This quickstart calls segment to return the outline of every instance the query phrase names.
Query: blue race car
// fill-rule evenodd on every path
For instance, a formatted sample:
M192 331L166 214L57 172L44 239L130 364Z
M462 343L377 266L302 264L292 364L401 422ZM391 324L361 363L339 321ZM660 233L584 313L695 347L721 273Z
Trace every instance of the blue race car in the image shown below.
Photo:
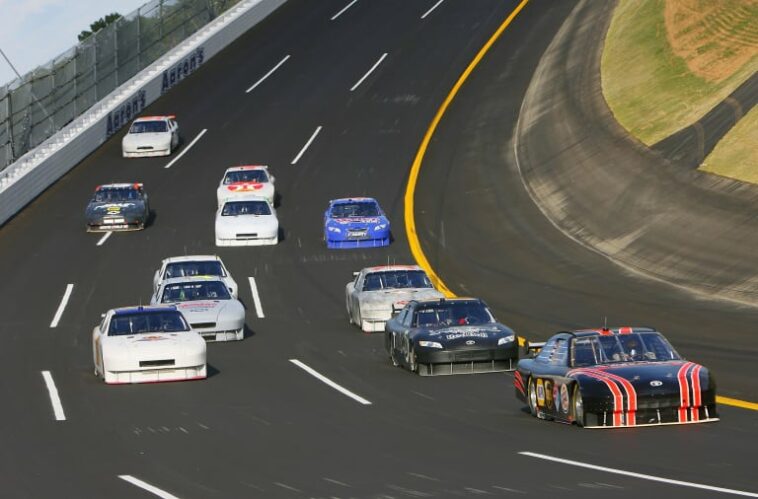
M390 223L376 200L372 198L361 197L331 200L324 216L324 238L328 248L346 248L381 247L390 245Z

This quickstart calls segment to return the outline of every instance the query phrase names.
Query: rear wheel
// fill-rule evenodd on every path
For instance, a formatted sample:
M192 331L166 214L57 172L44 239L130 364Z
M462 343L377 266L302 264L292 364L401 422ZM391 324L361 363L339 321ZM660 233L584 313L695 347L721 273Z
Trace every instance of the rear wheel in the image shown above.
M574 385L572 398L573 402L572 407L573 413L573 417L577 425L581 427L585 426L585 416L583 404L583 401L578 383Z
M537 398L535 380L530 376L528 380L528 385L527 400L530 412L531 415L536 417L538 409L537 408Z

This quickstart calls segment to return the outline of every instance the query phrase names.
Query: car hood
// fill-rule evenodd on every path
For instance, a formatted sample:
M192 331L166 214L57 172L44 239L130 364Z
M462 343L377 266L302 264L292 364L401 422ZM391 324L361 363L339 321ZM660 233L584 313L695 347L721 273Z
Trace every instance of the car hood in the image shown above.
M420 329L417 338L427 338L432 341L442 342L446 345L451 346L464 345L473 347L477 346L489 346L496 345L498 340L502 337L514 335L514 332L510 328L498 323L491 324L450 326L439 328Z
M162 145L171 140L171 132L161 132L159 133L148 133L128 134L124 136L122 143L125 146L151 146Z
M175 333L145 333L125 336L107 336L102 338L103 353L110 354L118 353L126 355L174 355L178 349L187 349L192 350L196 348L205 347L205 343L201 336L194 332L187 331Z
M339 218L329 218L327 221L327 225L334 227L338 227L342 229L362 229L389 223L386 217L381 216L379 217L361 217Z
M275 230L278 226L278 221L275 215L254 215L222 216L218 215L216 219L216 226L217 230L242 231L248 231Z
M360 293L359 298L362 306L369 309L376 308L386 308L394 305L401 306L411 300L423 300L441 298L445 297L442 293L434 289L428 288L404 288L402 289L387 289L372 291L365 291Z

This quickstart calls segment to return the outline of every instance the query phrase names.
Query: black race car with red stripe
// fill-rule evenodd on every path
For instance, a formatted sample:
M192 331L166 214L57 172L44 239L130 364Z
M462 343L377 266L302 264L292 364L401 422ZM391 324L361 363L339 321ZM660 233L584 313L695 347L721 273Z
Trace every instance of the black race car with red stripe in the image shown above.
M718 420L715 381L707 369L695 363L683 360L661 333L651 328L635 327L559 332L549 339L535 358L519 360L514 379L516 397L527 404L532 415L542 419L550 419L586 427L623 427L710 422Z

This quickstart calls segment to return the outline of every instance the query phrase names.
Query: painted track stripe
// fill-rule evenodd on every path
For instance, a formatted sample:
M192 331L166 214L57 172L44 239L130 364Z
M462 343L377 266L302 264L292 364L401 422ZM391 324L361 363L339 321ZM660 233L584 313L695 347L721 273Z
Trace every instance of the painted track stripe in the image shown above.
M383 60L387 57L388 53L385 52L369 70L350 88L351 92L355 90L376 68L380 65Z
M444 0L438 0L436 3L421 16L420 19L424 19L441 4Z
M134 477L130 475L119 475L118 478L128 482L159 497L163 499L179 499L178 497L173 495L154 486Z
M673 479L623 470L576 461L551 456L527 451L523 451L518 454L535 458L588 469L620 475L673 485L694 488L716 492L741 496L758 498L758 493L751 492L702 484Z
M58 421L65 421L66 419L58 391L51 374L50 371L42 371L42 375L46 385L54 412L55 418Z
M300 361L296 359L289 359L291 363L292 363L304 370L329 386L364 405L371 405L372 403L366 399L350 391L334 382L316 371Z
M746 401L738 399L722 396L716 396L716 401L718 404L741 408L749 410L758 411L758 403Z
M60 320L74 288L74 284L70 283L67 286L61 301L52 321L51 322L49 328L56 328Z
M346 11L358 1L359 0L353 0L349 3L342 9L331 17L330 20L333 21Z
M312 135L303 147L298 154L291 162L292 165L294 165L299 161L302 156L307 150L320 132L323 126L318 126L315 130Z
M272 74L290 58L290 55L287 55L277 64L268 72L255 83L245 91L249 93L253 90L258 86Z
M177 162L185 153L189 151L194 144L207 132L207 129L203 129L177 156L166 165L163 167L166 169L170 168L173 164Z
M96 244L96 246L102 246L112 234L112 231L109 231L105 233Z
M404 198L404 219L408 241L412 255L416 261L427 273L435 286L448 297L454 297L455 295L440 278L431 266L420 244L416 228L414 209L415 205L415 190L423 161L432 138L443 116L467 79L485 55L528 2L528 0L521 1L479 51L471 62L461 75L441 105L429 126L422 140L412 164Z
M263 310L262 305L257 287L256 282L254 277L249 277L249 281L256 311L257 317L260 318L264 318Z

